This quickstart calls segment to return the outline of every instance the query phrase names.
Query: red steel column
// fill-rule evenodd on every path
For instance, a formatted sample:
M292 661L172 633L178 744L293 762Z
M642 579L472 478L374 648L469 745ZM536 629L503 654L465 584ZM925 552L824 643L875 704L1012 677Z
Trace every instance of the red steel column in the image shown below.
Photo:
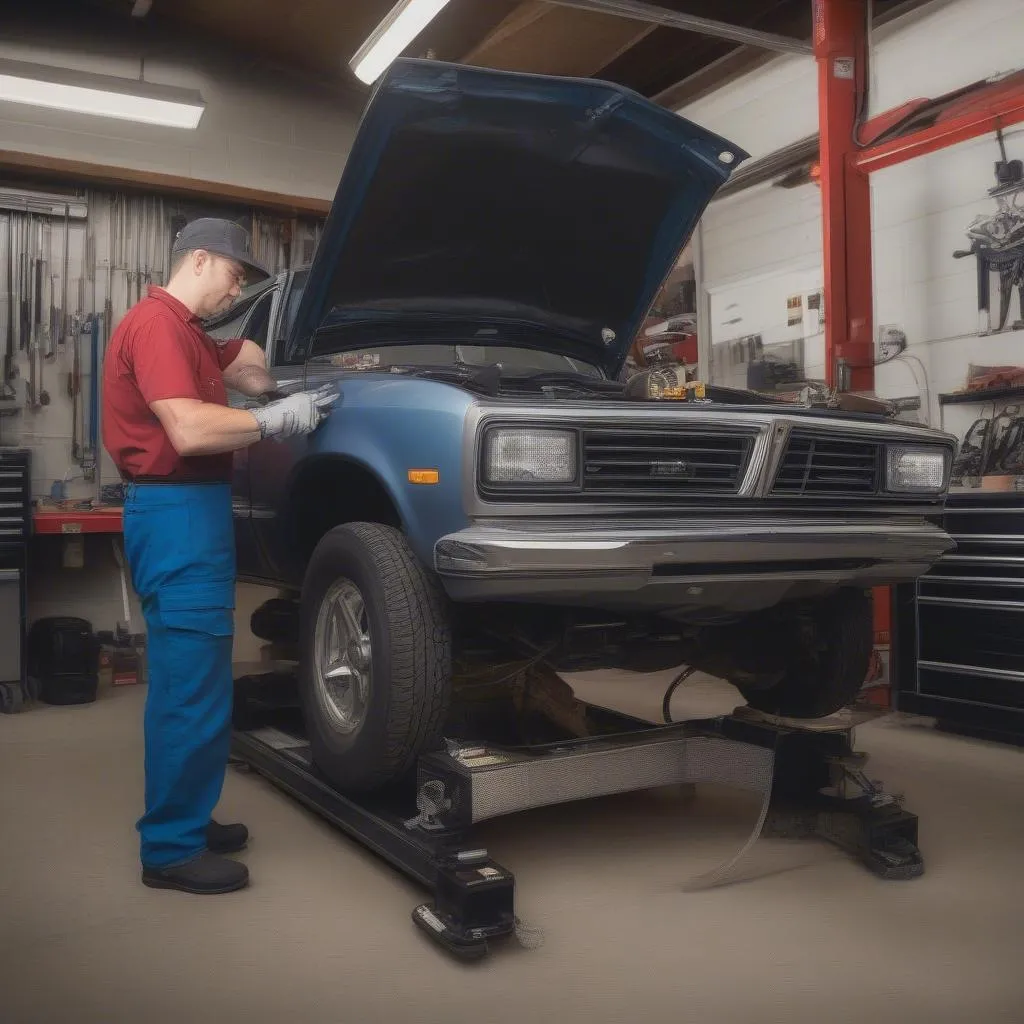
M813 41L818 70L818 89L826 331L826 370L829 386L840 385L840 362L846 363L849 391L872 392L874 387L874 366L871 213L868 175L854 166L857 148L854 138L858 102L867 74L866 15L865 0L813 0ZM890 593L888 588L873 589L875 647L889 647ZM887 690L883 695L886 707L891 699Z
M826 326L826 369L828 383L834 387L841 383L838 371L841 361L848 367L849 390L869 392L874 388L870 193L867 175L856 168L854 133L860 84L866 80L866 12L864 0L813 0L813 39L818 76L821 189L823 208L824 271Z

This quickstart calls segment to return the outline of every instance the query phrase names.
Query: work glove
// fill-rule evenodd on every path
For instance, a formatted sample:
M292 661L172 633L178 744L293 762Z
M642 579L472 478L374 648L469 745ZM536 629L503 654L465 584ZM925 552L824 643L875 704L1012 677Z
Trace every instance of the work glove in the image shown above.
M325 385L314 391L298 392L255 409L251 410L259 425L262 438L282 439L312 433L329 414L339 395L334 385Z

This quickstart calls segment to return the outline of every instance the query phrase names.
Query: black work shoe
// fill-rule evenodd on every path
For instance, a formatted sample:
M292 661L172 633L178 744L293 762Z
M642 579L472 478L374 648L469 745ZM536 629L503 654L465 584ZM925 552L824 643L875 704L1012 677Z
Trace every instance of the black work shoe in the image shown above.
M153 888L171 889L196 894L217 894L231 892L245 887L249 881L249 871L244 865L206 850L184 863L166 868L143 868L142 883Z
M206 840L208 849L214 853L225 854L241 851L246 845L249 838L249 832L245 825L239 823L221 824L211 819L206 831Z

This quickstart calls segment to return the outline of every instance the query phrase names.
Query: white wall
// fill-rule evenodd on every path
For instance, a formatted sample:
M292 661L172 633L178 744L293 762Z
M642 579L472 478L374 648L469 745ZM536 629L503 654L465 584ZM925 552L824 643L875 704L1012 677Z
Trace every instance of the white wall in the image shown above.
M885 397L923 393L932 423L940 422L936 393L962 387L968 363L1024 363L1024 331L977 338L976 271L973 259L953 260L952 250L967 247L965 228L976 215L996 210L987 190L994 184L993 165L1000 155L992 135L871 175L875 325L896 324L907 333L912 359L881 366L876 370L876 390ZM870 115L916 97L936 96L994 74L1024 67L1024 4L1018 0L957 0L935 3L877 30L872 41ZM762 185L712 204L701 223L704 286L721 295L744 287L745 280L774 273L779 293L767 295L761 309L747 302L742 333L776 329L785 313L786 288L814 265L821 276L822 227L819 189L812 184L789 190ZM816 132L816 66L811 58L783 57L679 111L760 157ZM980 413L975 406L947 408L945 426L959 433ZM824 370L823 336L807 338L807 371ZM1024 158L1024 124L1005 132L1009 158ZM711 323L712 341L727 339L736 326ZM1020 315L1015 300L1009 321ZM764 288L747 291L750 299Z
M298 196L332 199L354 132L362 102L359 94L313 87L284 72L271 70L193 44L188 54L174 42L144 43L116 31L84 33L76 26L73 33L56 24L33 30L5 22L0 45L1 57L129 78L139 77L140 55L145 52L145 79L153 83L199 90L208 105L197 131L176 130L0 102L0 148L244 186Z

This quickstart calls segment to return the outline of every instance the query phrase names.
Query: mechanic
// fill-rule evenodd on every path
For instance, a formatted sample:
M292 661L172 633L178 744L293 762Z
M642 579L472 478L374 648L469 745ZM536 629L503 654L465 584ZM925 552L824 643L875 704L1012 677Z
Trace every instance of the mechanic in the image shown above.
M224 855L242 850L249 838L245 825L218 823L211 817L222 791L229 753L233 691L232 660L235 559L231 487L232 453L265 438L283 439L313 432L338 396L330 387L281 397L260 347L250 340L215 341L202 329L201 319L230 307L246 282L266 279L270 274L253 259L246 229L228 220L202 218L185 226L172 244L170 279L165 287L152 287L118 324L108 347L103 370L103 440L125 483L124 542L132 583L140 598L147 628L149 682L144 719L145 755L145 813L137 823L144 884L196 893L223 893L244 887L250 878L246 866ZM228 407L226 387L264 402L250 409Z

